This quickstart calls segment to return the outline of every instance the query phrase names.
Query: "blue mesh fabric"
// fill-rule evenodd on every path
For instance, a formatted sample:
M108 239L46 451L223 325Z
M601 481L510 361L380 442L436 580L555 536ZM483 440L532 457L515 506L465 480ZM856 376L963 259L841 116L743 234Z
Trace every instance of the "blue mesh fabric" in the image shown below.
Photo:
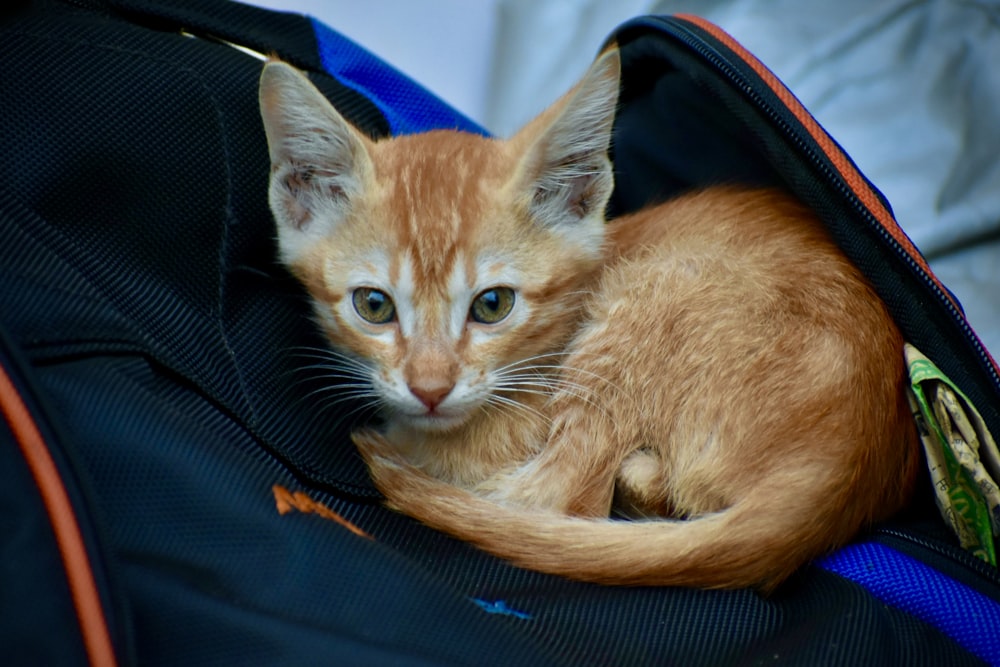
M991 664L1000 664L1000 603L908 556L886 546L870 542L851 545L823 559L818 563L822 568L855 581L883 602L906 612L938 628L968 650Z
M320 58L324 68L342 83L370 98L384 114L389 123L393 135L414 133L436 129L455 129L487 135L484 129L442 101L429 91L360 46L319 21L313 20Z

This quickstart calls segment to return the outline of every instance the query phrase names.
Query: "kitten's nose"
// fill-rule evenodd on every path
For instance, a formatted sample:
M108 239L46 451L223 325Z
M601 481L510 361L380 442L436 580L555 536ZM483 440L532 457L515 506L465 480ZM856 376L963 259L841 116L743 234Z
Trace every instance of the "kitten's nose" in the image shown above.
M432 411L445 399L452 389L454 385L450 384L431 384L423 386L417 385L409 385L409 391L427 407L429 411Z

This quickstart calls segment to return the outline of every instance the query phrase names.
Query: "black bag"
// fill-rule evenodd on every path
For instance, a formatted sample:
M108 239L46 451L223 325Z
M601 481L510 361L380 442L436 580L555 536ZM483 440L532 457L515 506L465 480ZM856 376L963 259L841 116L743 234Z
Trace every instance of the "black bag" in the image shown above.
M953 665L1000 661L1000 575L961 549L939 516L925 480L908 512L802 571L766 599L751 591L600 587L520 570L383 508L349 439L354 405L321 406L326 384L299 351L322 346L302 290L277 262L266 193L269 164L257 107L258 60L233 45L278 55L303 69L347 118L374 136L440 127L479 128L333 31L311 20L217 0L53 0L18 4L1 10L0 131L0 505L0 654L5 664L280 665L333 664L804 664ZM1000 376L957 306L894 222L886 202L774 76L719 30L693 17L649 18L629 22L614 34L623 51L623 94L614 147L619 186L611 207L621 213L693 185L730 181L784 185L816 210L849 256L872 280L906 335L963 389L994 433L1000 433Z

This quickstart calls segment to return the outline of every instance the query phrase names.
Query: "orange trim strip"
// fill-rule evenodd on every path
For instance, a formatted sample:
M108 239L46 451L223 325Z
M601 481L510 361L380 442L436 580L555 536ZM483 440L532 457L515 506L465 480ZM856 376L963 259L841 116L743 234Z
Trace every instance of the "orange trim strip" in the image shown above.
M89 560L74 512L61 478L43 437L6 371L0 365L0 409L10 426L42 496L59 547L87 653L91 664L96 667L113 667L116 662L109 631Z
M762 63L733 38L716 25L694 15L678 14L678 18L696 25L722 43L750 66L805 128L844 178L851 190L873 214L880 223L933 280L941 287L944 293L948 293L933 274L925 260L899 226L897 222L850 160L786 86Z

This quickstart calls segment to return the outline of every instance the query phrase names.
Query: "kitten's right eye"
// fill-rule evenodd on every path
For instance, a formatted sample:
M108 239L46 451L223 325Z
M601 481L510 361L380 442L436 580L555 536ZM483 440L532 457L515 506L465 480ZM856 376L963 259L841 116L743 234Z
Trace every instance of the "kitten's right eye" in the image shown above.
M372 288L358 288L353 293L352 298L354 307L359 316L366 321L373 324L386 324L394 321L396 313L394 304L390 297L382 291Z
M506 318L513 308L515 300L515 291L509 287L499 286L482 291L474 300L470 309L470 316L473 321L483 324L495 324Z

